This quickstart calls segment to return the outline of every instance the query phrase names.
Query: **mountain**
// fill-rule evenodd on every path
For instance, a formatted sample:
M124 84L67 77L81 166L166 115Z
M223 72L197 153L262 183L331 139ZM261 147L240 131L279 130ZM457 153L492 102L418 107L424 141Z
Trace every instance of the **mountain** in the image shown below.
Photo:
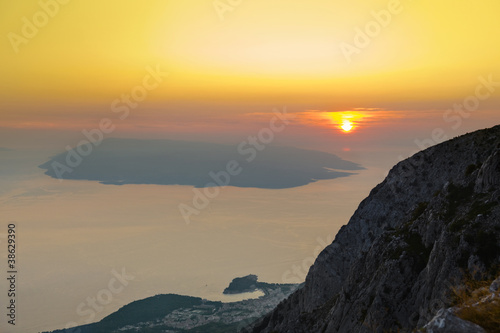
M335 155L317 151L289 147L271 146L256 143L253 145L246 141L236 146L211 143L168 140L143 140L110 138L93 143L87 142L53 157L39 167L46 170L45 174L55 178L98 181L104 184L122 185L129 184L190 185L200 188L229 185L239 187L250 187L272 189L290 188L304 185L323 179L330 179L349 176L354 173L337 170L355 171L363 169L360 165L342 159Z
M384 181L373 189L367 198L363 200L347 225L343 226L332 243L318 257L308 273L304 286L278 305L274 310L248 329L255 333L410 332L426 325L426 332L500 332L500 305L499 280L491 282L500 275L500 125L456 138L420 152L394 166Z

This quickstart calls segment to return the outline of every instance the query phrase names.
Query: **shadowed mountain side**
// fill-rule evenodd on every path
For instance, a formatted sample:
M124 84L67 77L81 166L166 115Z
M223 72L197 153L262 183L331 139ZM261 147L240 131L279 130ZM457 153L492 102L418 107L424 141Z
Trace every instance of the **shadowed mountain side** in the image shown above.
M392 168L385 180L374 188L366 199L362 201L347 225L342 227L331 244L322 251L309 271L304 285L262 319L243 332L257 333L354 332L360 333L409 332L424 331L438 333L472 333L499 332L500 295L497 291L500 287L500 125L464 135L424 150L401 162Z
M39 168L48 170L44 173L55 178L98 181L104 184L122 185L127 184L190 185L201 188L227 185L239 187L249 187L275 189L289 188L305 185L318 180L344 177L354 174L335 170L346 170L350 171L364 169L360 165L342 159L335 155L322 152L288 147L280 147L268 146L260 151L249 143L236 146L209 143L166 140L113 139L105 139L100 145L94 146L89 155L83 156L87 147L79 147L51 158Z

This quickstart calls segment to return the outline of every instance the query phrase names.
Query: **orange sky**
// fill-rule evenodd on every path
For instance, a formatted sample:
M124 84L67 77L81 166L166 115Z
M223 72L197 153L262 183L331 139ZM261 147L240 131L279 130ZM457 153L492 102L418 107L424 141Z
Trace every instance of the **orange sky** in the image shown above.
M352 111L356 108L379 108L389 111L412 110L435 110L441 112L475 92L479 77L490 75L500 82L500 45L496 39L500 30L500 2L489 0L473 3L466 1L335 1L261 0L243 1L239 6L214 8L217 1L184 0L180 1L147 0L73 1L64 4L51 0L20 2L5 2L0 5L0 34L4 36L0 49L0 126L18 128L64 128L81 127L112 113L112 102L139 91L145 81L155 89L146 90L147 96L134 108L129 127L137 121L142 125L186 121L214 122L252 112L269 112L273 106L287 105L291 112L305 112L309 110ZM481 105L481 109L496 110L500 99L498 89ZM157 86L146 78L151 72L147 68L169 73Z

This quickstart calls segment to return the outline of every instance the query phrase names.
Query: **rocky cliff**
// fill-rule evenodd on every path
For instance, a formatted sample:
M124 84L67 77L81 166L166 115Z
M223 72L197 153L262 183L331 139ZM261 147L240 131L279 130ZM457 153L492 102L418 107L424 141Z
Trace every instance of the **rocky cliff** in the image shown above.
M373 189L346 225L340 230L332 244L325 248L309 271L304 287L293 294L263 319L249 329L254 332L304 333L310 332L409 332L425 325L441 310L453 305L454 297L453 288L460 285L465 278L480 280L495 277L500 266L500 125L459 137L422 151L394 166L385 180Z

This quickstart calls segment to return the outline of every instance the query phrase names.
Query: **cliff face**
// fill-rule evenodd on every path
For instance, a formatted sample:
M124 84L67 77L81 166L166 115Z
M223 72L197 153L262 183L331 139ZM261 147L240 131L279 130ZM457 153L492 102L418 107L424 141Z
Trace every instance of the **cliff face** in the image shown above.
M407 331L424 326L440 309L450 306L452 302L451 287L456 286L468 274L477 279L496 274L494 270L500 263L500 126L462 136L420 152L395 166L384 181L372 190L370 194L361 204L346 226L342 227L332 244L325 248L309 271L304 287L293 294L250 330L254 332L368 332Z

